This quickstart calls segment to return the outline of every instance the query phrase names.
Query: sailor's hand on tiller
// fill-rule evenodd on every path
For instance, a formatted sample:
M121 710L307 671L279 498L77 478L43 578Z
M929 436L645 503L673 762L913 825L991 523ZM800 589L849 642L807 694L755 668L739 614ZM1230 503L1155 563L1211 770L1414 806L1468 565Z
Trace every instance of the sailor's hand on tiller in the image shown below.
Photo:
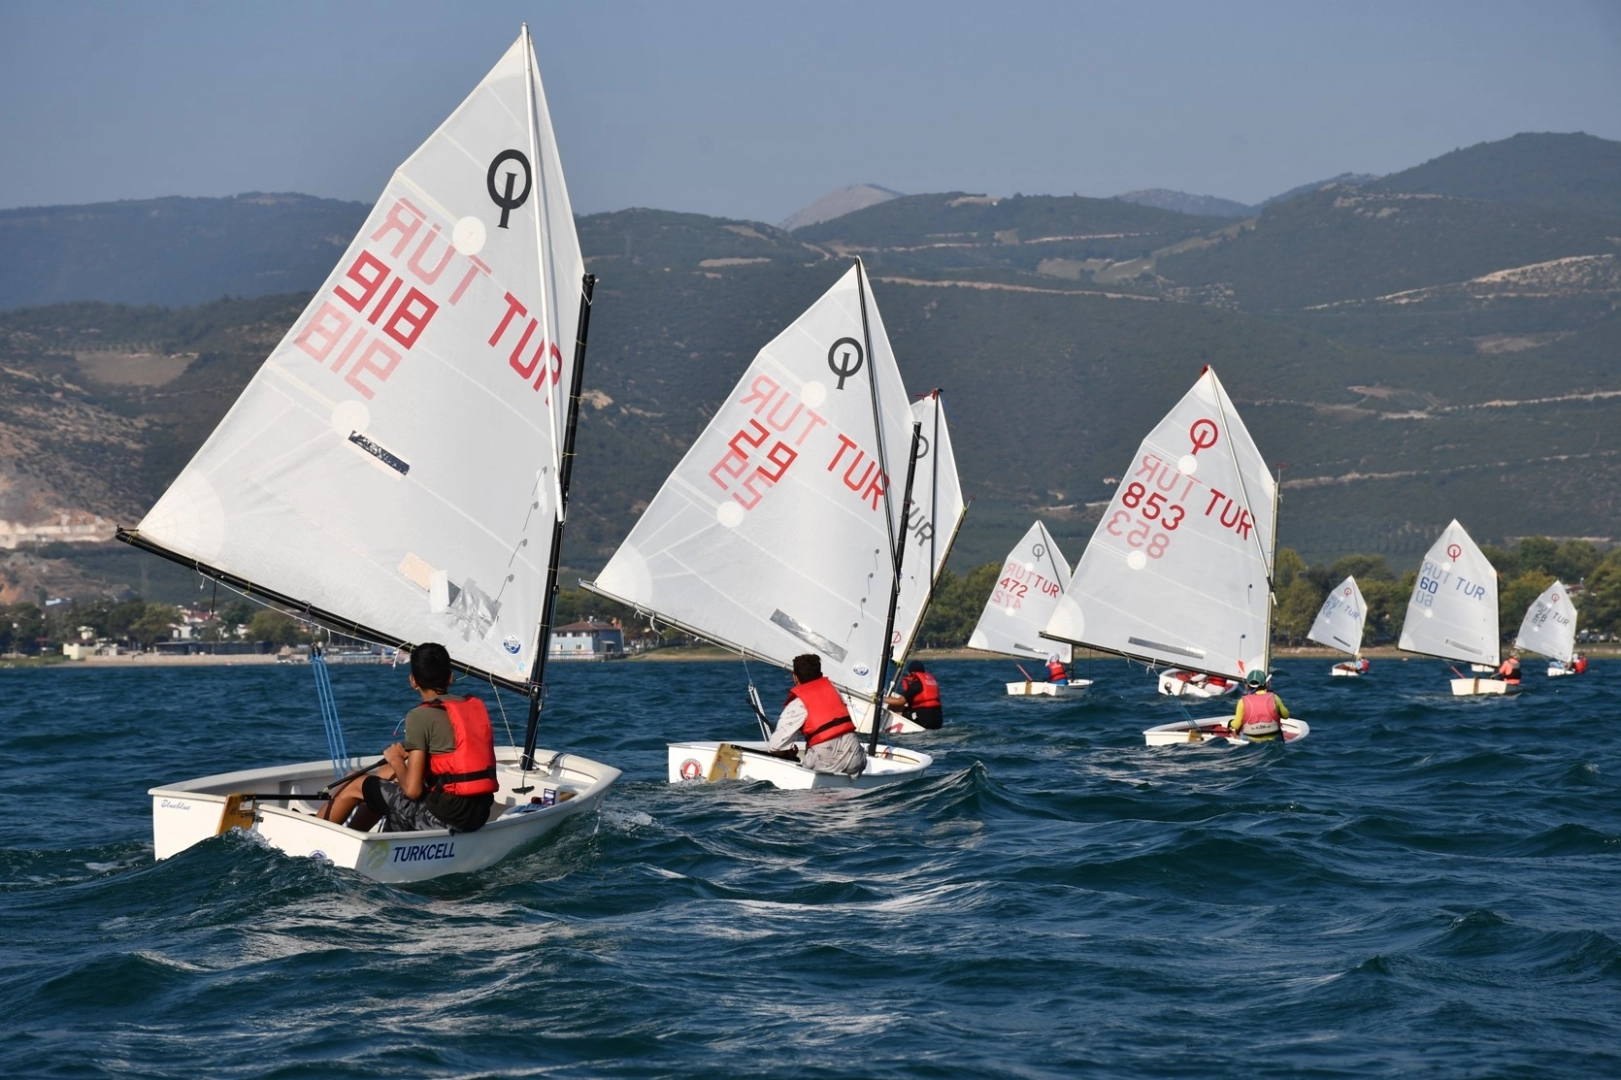
M384 751L383 756L388 765L392 767L396 775L403 775L405 770L407 755L402 744L397 743L390 746Z

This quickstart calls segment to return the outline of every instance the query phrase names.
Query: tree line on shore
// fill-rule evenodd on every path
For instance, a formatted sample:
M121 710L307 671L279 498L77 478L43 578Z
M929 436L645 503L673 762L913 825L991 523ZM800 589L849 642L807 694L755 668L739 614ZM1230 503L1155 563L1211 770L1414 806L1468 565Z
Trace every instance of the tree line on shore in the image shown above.
M1556 579L1565 583L1577 610L1580 630L1621 638L1621 547L1605 550L1588 541L1523 538L1512 547L1481 546L1499 576L1499 626L1505 638L1512 637L1531 602ZM1348 576L1355 576L1368 606L1364 645L1396 642L1417 571L1397 575L1380 555L1347 555L1328 565L1308 565L1293 549L1283 548L1276 554L1274 643L1281 646L1301 645L1328 591ZM172 637L186 614L175 606L135 598L41 605L25 602L0 607L0 653L59 653L62 645L86 639L145 649ZM950 648L965 645L1002 570L1001 563L985 563L960 574L944 570L915 644L920 648ZM246 640L286 646L309 641L308 629L291 616L235 598L194 626L195 638L204 641ZM554 626L590 618L619 621L628 639L653 637L668 645L692 640L680 632L657 628L631 609L577 588L559 591Z

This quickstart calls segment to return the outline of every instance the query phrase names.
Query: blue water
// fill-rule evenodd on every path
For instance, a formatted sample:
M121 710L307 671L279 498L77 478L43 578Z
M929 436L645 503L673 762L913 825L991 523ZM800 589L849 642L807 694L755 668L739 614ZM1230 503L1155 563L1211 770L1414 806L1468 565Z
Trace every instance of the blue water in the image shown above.
M1077 705L1006 699L1006 662L939 662L950 727L921 741L937 758L924 779L862 795L664 783L666 741L748 735L741 663L608 664L557 669L542 745L577 750L626 770L599 813L564 828L551 843L480 874L405 888L384 886L229 835L153 863L147 786L245 765L324 757L325 745L308 668L0 671L13 768L0 797L0 1074L10 1077L991 1077L1596 1077L1621 1075L1621 715L1613 660L1574 680L1532 676L1519 700L1452 700L1438 662L1376 661L1369 680L1330 680L1326 660L1283 661L1276 689L1314 733L1298 746L1145 748L1139 729L1181 716L1141 669L1095 661L1100 693ZM412 700L402 670L336 667L332 678L352 750L379 750ZM783 690L781 674L754 665L768 700Z

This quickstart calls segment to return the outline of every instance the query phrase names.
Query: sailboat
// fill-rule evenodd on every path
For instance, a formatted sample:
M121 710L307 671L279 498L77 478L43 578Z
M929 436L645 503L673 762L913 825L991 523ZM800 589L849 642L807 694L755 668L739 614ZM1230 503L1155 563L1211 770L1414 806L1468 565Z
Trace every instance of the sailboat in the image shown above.
M859 259L818 301L762 348L594 582L585 587L737 653L789 669L796 654L818 654L823 673L848 700L872 709L887 680L897 626L909 624L900 600L922 607L927 589L902 589L905 561L917 547L924 519L907 513L906 491L916 480L908 448L921 445L922 427L911 408L862 264ZM922 752L878 744L872 734L866 770L857 777L820 773L769 754L764 741L694 741L668 747L669 781L723 778L763 780L782 788L871 787L919 775L933 759ZM896 463L905 466L906 488L893 483ZM768 717L754 694L750 701L763 727Z
M1331 669L1331 675L1339 677L1362 677L1367 665L1360 655L1366 616L1366 604L1353 575L1348 577L1328 594L1307 635L1308 640L1351 654L1352 661L1335 663Z
M911 512L906 533L913 539L903 566L901 589L898 599L892 656L898 675L911 653L967 510L961 487L940 390L935 389L912 403L913 418L920 427ZM882 716L885 734L918 734L930 731L897 712L872 709L869 701L849 701L858 732L870 734L874 715Z
M1053 654L1066 668L1073 662L1073 647L1067 643L1047 643L1040 636L1056 606L1071 584L1071 570L1046 526L1038 519L1007 555L1002 570L968 642L969 648L1045 663ZM1056 700L1084 698L1092 684L1091 680L1071 678L1066 686L1033 678L1026 672L1026 679L1005 684L1008 696Z
M349 635L396 646L441 641L468 685L515 690L528 699L524 744L496 748L499 787L490 821L478 831L359 832L314 817L345 759L247 767L152 788L155 854L165 859L238 823L285 853L322 859L382 881L410 881L481 869L598 805L620 770L577 755L535 747L593 281L586 273L528 29L459 107L397 170L337 266L195 456L133 531L119 531L120 539Z
M1426 554L1409 601L1398 646L1401 650L1494 669L1500 662L1500 641L1498 629L1498 592L1496 571L1458 521L1454 519ZM1455 696L1502 695L1515 689L1502 679L1463 676L1454 669L1458 677L1450 681Z
M1549 657L1548 677L1559 677L1575 673L1573 662L1575 656L1577 613L1566 588L1561 582L1556 581L1535 599L1526 612L1515 638L1515 648Z
M1075 571L1071 587L1058 602L1041 636L1240 683L1249 671L1269 668L1277 485L1214 371L1207 366L1191 389L1145 438L1124 474ZM1227 716L1159 725L1143 732L1149 746L1228 738ZM1294 742L1310 733L1307 722L1283 720L1283 738Z

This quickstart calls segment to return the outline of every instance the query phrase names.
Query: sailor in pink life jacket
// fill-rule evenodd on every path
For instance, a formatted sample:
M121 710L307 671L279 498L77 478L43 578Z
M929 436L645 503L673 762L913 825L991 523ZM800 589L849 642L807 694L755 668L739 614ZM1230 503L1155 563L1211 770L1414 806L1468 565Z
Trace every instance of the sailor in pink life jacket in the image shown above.
M1247 692L1238 702L1233 718L1228 725L1233 732L1255 741L1277 739L1281 732L1281 720L1289 717L1288 710L1280 699L1267 688L1268 678L1265 672L1259 669L1252 669L1246 677Z

